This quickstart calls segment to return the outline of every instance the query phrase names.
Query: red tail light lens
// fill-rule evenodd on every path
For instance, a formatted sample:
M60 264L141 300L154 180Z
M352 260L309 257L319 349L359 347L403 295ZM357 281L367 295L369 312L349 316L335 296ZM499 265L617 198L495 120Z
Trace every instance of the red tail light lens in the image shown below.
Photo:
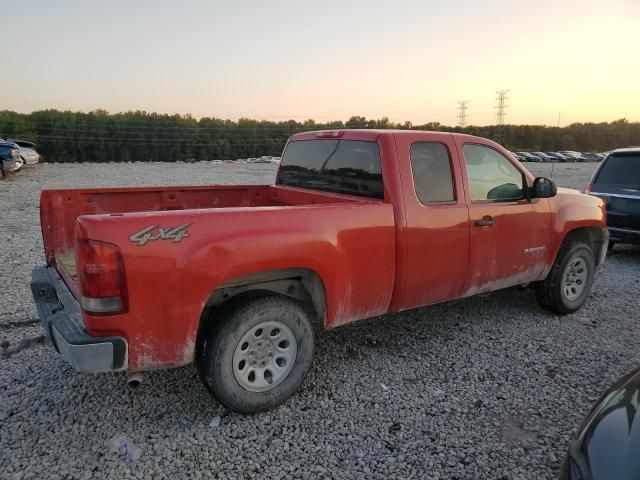
M126 293L126 280L122 255L117 246L108 243L89 240L79 240L77 252L77 272L81 295L81 303L84 310L93 313L122 313L128 309Z

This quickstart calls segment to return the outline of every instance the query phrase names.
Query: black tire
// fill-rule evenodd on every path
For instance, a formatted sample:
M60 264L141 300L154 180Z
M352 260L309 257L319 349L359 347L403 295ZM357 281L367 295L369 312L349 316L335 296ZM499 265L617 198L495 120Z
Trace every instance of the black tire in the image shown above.
M562 246L554 264L549 274L546 279L536 284L536 295L538 303L545 309L563 315L575 312L584 304L591 290L595 273L595 262L593 252L590 246L582 242L572 242ZM568 299L564 288L564 281L565 271L569 263L580 258L584 261L587 270L582 293L575 299Z
M200 353L196 355L200 377L207 388L223 405L233 411L241 413L254 413L270 409L282 403L298 390L312 363L314 347L313 329L309 316L300 303L290 298L278 295L267 295L255 298L250 298L245 302L234 302L220 311L212 321L209 330L202 333L207 337L202 344ZM233 358L240 341L251 329L264 322L276 321L289 328L295 339L297 353L288 373L278 384L266 391L251 391L241 385L234 374Z

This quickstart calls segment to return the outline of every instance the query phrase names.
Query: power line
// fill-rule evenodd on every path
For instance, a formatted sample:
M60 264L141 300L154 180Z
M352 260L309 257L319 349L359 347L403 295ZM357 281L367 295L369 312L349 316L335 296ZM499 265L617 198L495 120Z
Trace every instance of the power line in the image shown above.
M177 116L170 116L156 117L149 121L140 117L128 118L123 118L121 113L109 114L105 117L83 112L71 112L82 116L77 120L82 123L86 122L104 125L109 125L109 122L126 122L126 127L138 125L144 125L138 128L157 128L149 123L156 122L160 124L172 123L171 128L190 129L201 128L203 123L215 122L215 128L225 129L230 128L237 128L240 120L247 122L253 122L257 124L256 129L264 128L269 129L291 122L301 124L308 120L315 120L311 117L304 120L296 120L291 117L296 115L268 115L274 118L287 118L287 120L268 120L252 118L245 116L231 116L225 115L226 118L218 117L184 118ZM375 121L377 116L423 114L455 110L458 107L442 107L425 110L419 110L399 112L389 112L374 114L369 120ZM345 123L349 120L341 120L337 119L343 114L332 114L330 115L313 115L317 118L333 118L333 120L318 122L318 126L339 121ZM57 123L55 119L32 119L33 123ZM183 122L192 126L174 127L174 122ZM19 117L28 116L32 114L15 114ZM10 123L16 120L1 120ZM260 124L272 124L261 127ZM484 104L479 106L488 106L491 104ZM239 120L231 120L235 117ZM265 115L255 115L259 117ZM228 126L223 125L228 122Z
M458 106L459 112L457 116L458 120L458 126L462 128L466 128L466 123L467 113L468 107L467 106L469 102L469 100L460 100L462 101L458 101Z
M141 146L146 145L166 147L168 146L187 147L199 146L214 147L218 147L227 146L231 147L254 146L268 146L267 144L271 142L276 145L284 145L287 139L268 139L252 141L229 141L223 139L226 143L213 143L191 142L185 139L167 140L158 140L140 139L136 140L111 138L106 137L102 138L81 138L63 137L61 138L55 137L46 139L61 140L60 144L71 142L76 146L93 146L98 145L131 146Z

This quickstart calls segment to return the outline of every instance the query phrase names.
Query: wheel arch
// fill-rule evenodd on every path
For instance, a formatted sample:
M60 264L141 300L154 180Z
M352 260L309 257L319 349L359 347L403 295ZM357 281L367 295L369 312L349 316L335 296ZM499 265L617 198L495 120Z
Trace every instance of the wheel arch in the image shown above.
M595 257L596 262L596 266L600 265L604 259L604 257L601 253L606 242L608 244L608 235L606 230L598 226L579 226L567 231L555 252L554 257L554 264L559 253L564 246L574 242L583 242L589 245Z

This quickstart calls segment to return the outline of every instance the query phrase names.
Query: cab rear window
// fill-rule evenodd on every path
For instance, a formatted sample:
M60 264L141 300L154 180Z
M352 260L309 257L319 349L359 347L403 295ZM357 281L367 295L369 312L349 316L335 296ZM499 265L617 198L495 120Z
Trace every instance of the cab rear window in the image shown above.
M309 140L289 142L283 154L276 183L281 185L306 188L381 199L384 197L380 155L378 144L374 142L347 140L326 139L328 140Z

